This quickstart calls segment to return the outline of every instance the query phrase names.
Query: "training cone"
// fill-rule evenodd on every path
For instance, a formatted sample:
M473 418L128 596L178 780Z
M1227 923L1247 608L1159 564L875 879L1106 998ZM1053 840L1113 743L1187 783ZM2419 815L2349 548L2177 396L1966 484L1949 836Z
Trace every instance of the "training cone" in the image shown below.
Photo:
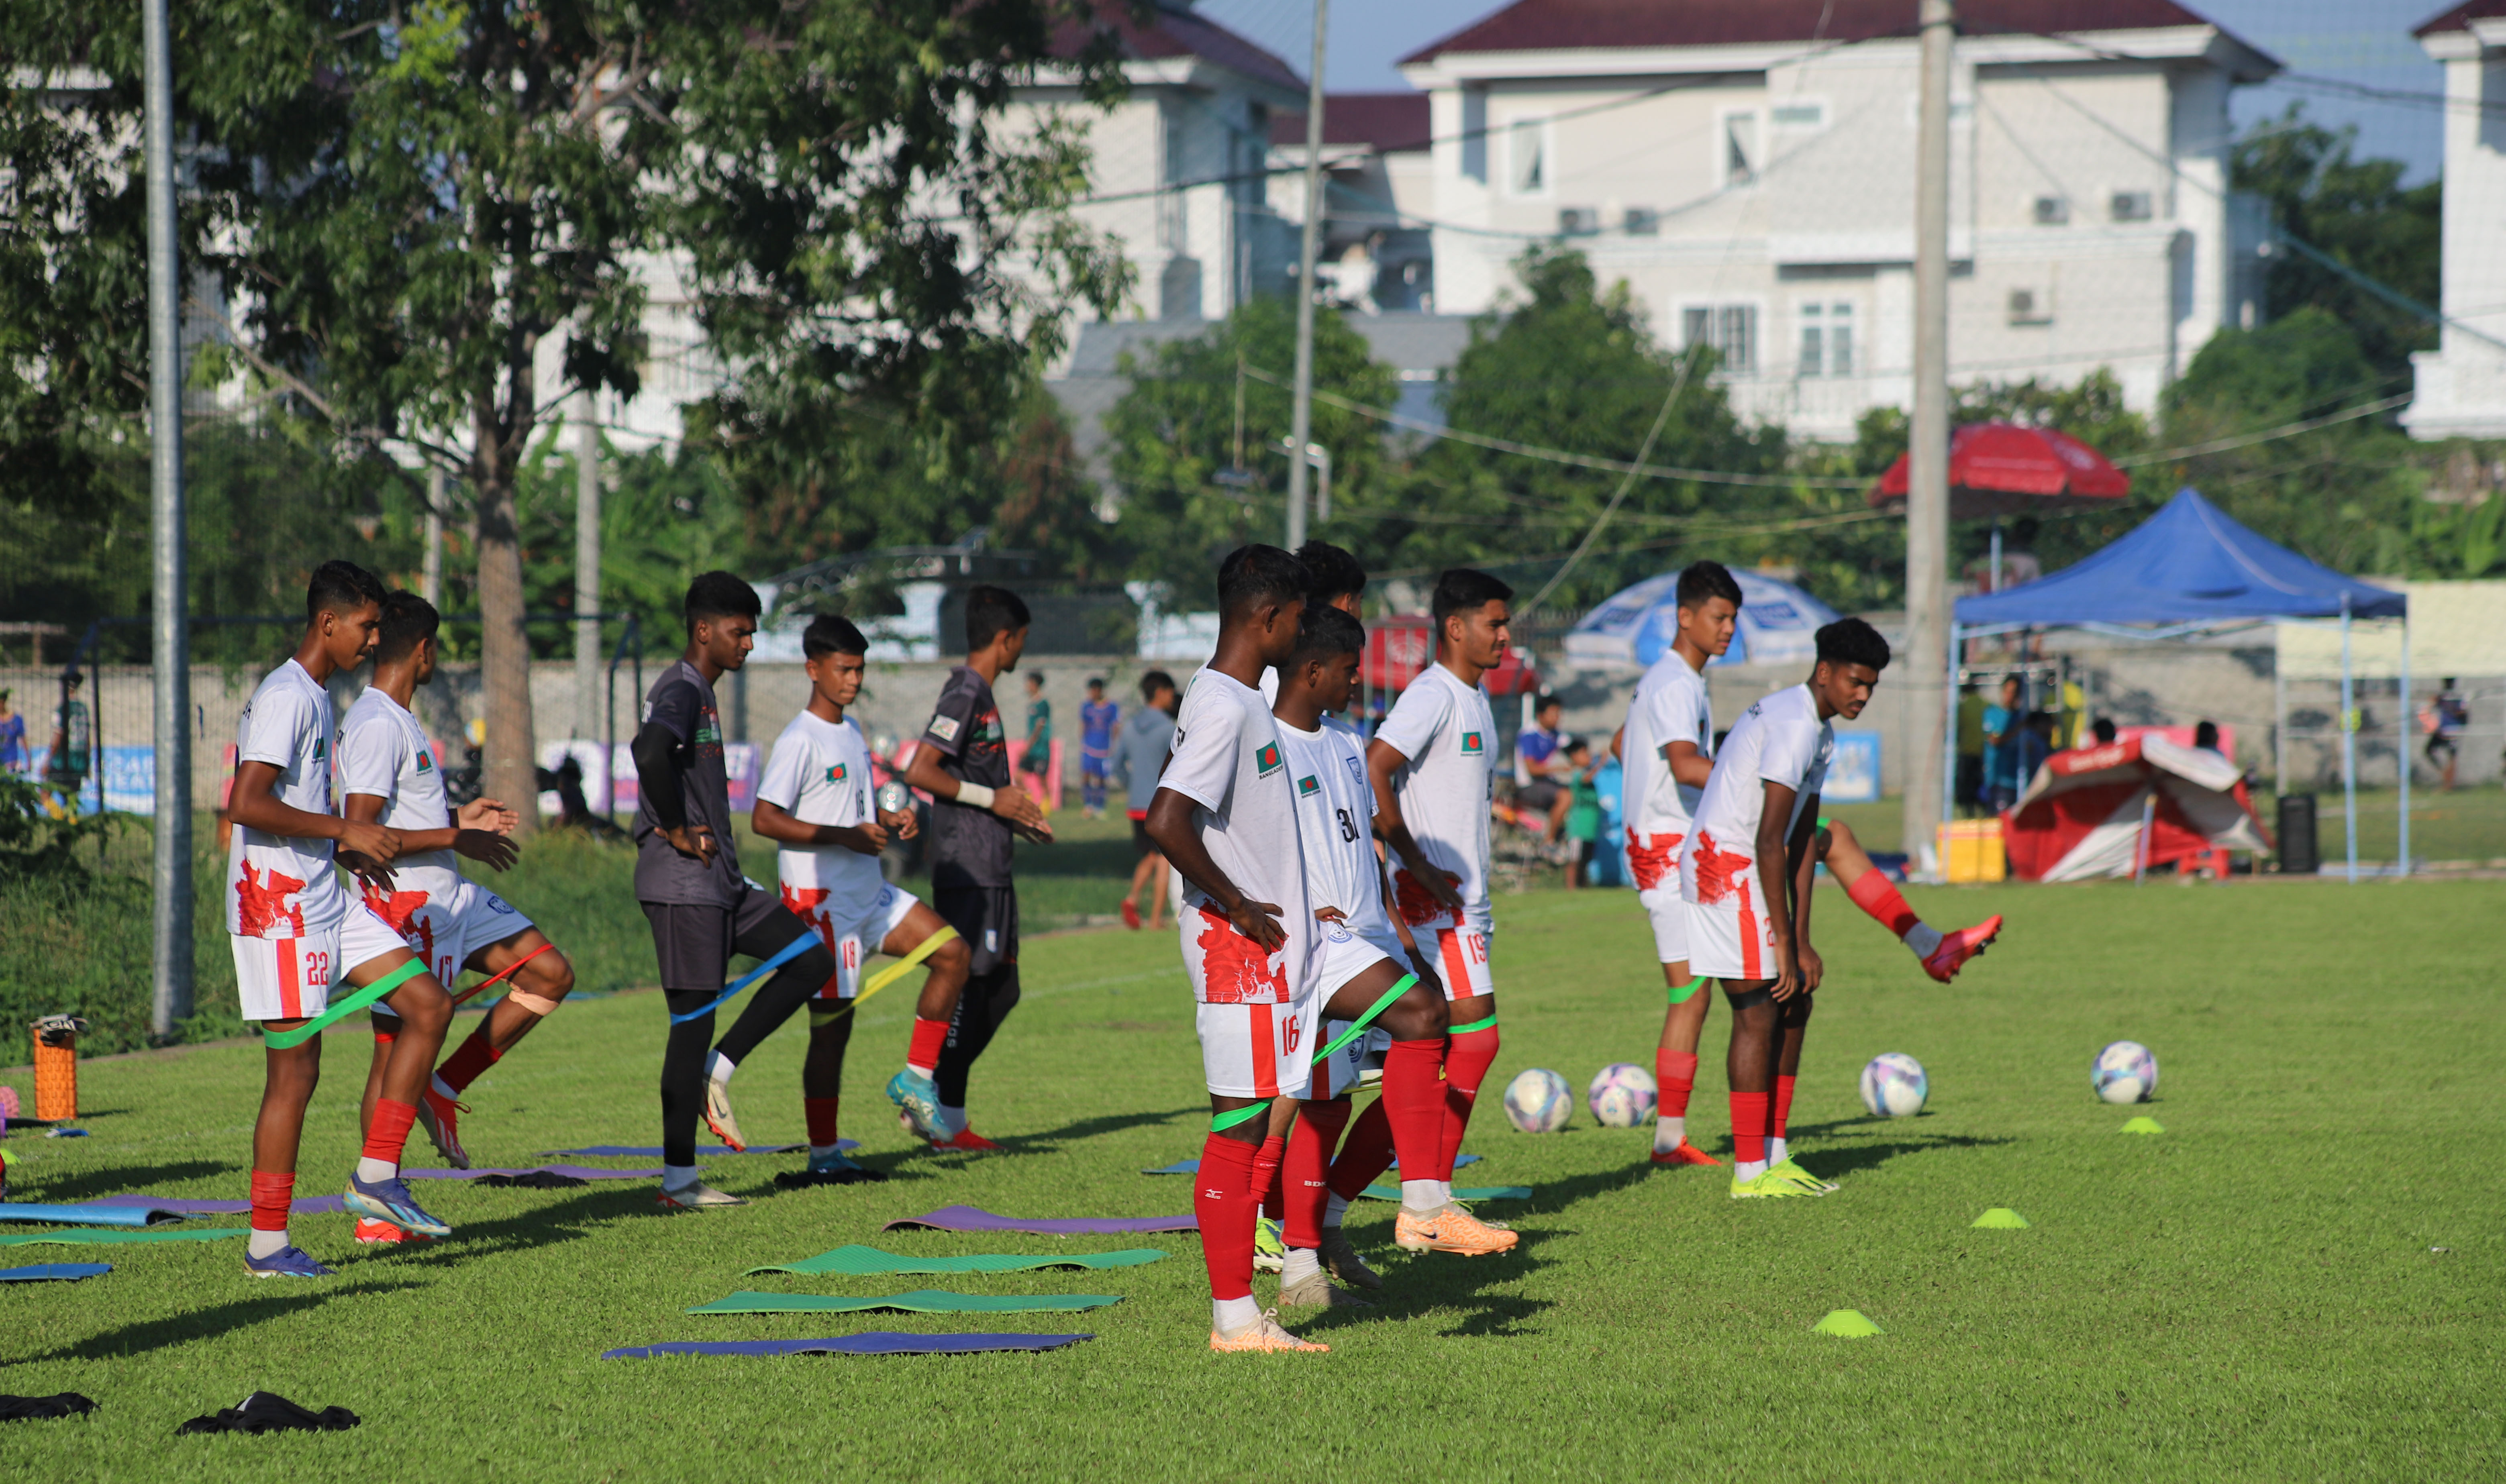
M2146 1115L2140 1115L2130 1118L2120 1131L2125 1134L2143 1135L2159 1135L2165 1132L2163 1126L2155 1119Z
M1971 1227L1992 1229L2027 1229L2031 1224L2022 1216L2010 1208L1990 1208L1971 1223Z
M1836 1337L1857 1338L1882 1335L1886 1332L1856 1309L1833 1310L1812 1326L1813 1332Z

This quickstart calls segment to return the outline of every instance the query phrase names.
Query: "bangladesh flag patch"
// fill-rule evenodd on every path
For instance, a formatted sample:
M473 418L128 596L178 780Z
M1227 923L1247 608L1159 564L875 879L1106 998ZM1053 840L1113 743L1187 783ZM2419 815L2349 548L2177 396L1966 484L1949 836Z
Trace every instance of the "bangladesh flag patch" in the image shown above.
M829 767L825 775L826 781L832 784L837 784L844 782L847 776L847 764L840 762Z
M414 768L416 772L421 773L432 771L434 766L430 753L425 750L420 750L414 756Z
M1282 761L1279 748L1275 741L1262 746L1256 753L1257 776L1265 777L1281 769Z
M1318 778L1309 775L1298 779L1296 785L1300 796L1311 796L1319 792Z
M1467 731L1461 734L1460 751L1463 756L1473 756L1482 754L1484 750L1484 735L1478 731Z

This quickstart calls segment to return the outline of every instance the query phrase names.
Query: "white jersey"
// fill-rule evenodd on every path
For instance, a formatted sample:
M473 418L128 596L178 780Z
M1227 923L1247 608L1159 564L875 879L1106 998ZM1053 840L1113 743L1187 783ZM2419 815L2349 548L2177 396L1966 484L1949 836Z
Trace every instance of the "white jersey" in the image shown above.
M1283 953L1264 961L1197 885L1185 885L1181 921L1188 960L1206 967L1194 974L1196 997L1204 1003L1274 1004L1291 1002L1305 993L1308 959L1316 935L1307 894L1291 774L1274 720L1258 691L1212 668L1195 674L1182 703L1170 752L1160 785L1195 801L1192 828L1218 868L1248 899L1276 905L1288 939Z
M779 733L756 795L808 825L855 829L876 819L870 751L854 722L829 723L805 709ZM886 884L877 858L836 845L810 846L783 843L778 851L778 875L787 897L797 892L840 925L860 922L875 908Z
M1705 681L1675 650L1666 651L1644 674L1629 704L1621 750L1623 772L1622 816L1631 833L1686 835L1704 790L1676 782L1663 750L1673 742L1692 742L1708 759L1713 753L1711 707Z
M339 779L343 813L347 795L369 795L386 800L378 822L398 831L442 830L453 826L436 759L424 730L411 713L376 686L369 686L349 710L339 735ZM454 852L448 849L400 855L393 864L394 899L423 893L419 901L450 901L462 878ZM377 909L390 921L396 915L377 904Z
M230 934L256 938L301 938L335 932L345 916L350 902L334 870L334 842L327 839L296 839L237 826L232 832L227 877L226 925ZM237 729L237 763L261 761L281 769L274 794L282 803L307 813L326 815L333 813L331 766L335 713L328 693L293 657L266 677L243 711Z
M1680 863L1683 898L1698 902L1700 870L1709 878L1708 887L1737 871L1753 871L1757 833L1764 812L1764 781L1792 788L1796 795L1786 826L1787 836L1821 787L1834 748L1833 725L1819 718L1814 698L1806 683L1764 697L1749 708L1731 730L1702 794ZM1712 850L1713 858L1700 862L1701 850Z
M1300 832L1306 843L1305 875L1313 910L1336 906L1344 915L1346 932L1397 943L1382 898L1381 868L1373 844L1372 824L1377 805L1363 758L1363 741L1343 724L1325 716L1317 731L1304 731L1282 721L1277 724L1296 795ZM1342 936L1325 927L1325 936Z
M1458 876L1465 924L1485 935L1493 930L1488 886L1490 807L1497 738L1489 699L1482 687L1465 684L1439 662L1424 670L1401 694L1376 735L1410 760L1398 778L1396 796L1402 820L1431 864ZM1400 901L1414 927L1448 920L1419 886L1403 887Z

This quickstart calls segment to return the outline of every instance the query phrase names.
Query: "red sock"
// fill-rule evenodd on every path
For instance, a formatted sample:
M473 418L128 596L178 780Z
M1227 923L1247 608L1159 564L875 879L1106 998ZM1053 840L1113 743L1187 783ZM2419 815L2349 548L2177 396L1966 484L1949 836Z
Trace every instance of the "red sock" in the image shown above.
M1795 1076L1780 1076L1776 1077L1772 1111L1771 1137L1778 1139L1786 1138L1786 1126L1797 1080Z
M1399 1159L1402 1180L1444 1179L1438 1169L1450 1170L1450 1161L1440 1165L1446 1118L1445 1043L1443 1037L1393 1042L1386 1054L1380 1098L1376 1107L1381 1109L1390 1123L1389 1141ZM1335 1181L1335 1188L1354 1197L1356 1191L1346 1191ZM1367 1179L1381 1173L1381 1164Z
M916 1017L914 1021L907 1060L908 1066L927 1077L935 1075L938 1060L945 1045L949 1023L947 1019L935 1020Z
M1328 1176L1331 1158L1349 1117L1350 1104L1335 1101L1307 1101L1302 1105L1293 1135L1288 1145L1282 1170L1285 1188L1284 1240L1288 1247L1310 1250L1319 1247L1322 1219L1330 1189Z
M251 1207L250 1225L254 1230L282 1231L287 1230L292 1205L292 1192L296 1178L294 1172L270 1173L255 1170L251 1176Z
M1250 1297L1254 1266L1256 1210L1252 1181L1256 1148L1245 1143L1214 1132L1206 1137L1195 1186L1195 1207L1213 1300Z
M1685 1115L1692 1093L1700 1058L1694 1053L1657 1048L1656 1071L1659 1093L1659 1112L1662 1116L1679 1117Z
M1848 896L1854 903L1900 939L1920 922L1894 884L1877 869L1867 872L1848 889Z
M1734 1090L1729 1097L1735 1147L1734 1157L1736 1164L1758 1163L1766 1160L1766 1135L1769 1117L1770 1095L1764 1092L1748 1093Z
M436 1075L457 1095L502 1056L490 1042L488 1026L483 1018L482 1024L437 1069Z
M378 1099L363 1149L363 1156L398 1164L416 1114L415 1105L391 1098Z
M805 1097L805 1113L808 1143L814 1147L829 1147L839 1143L838 1116L840 1097Z
M1253 1164L1251 1188L1257 1200L1257 1215L1270 1215L1276 1220L1284 1205L1280 1169L1284 1163L1285 1142L1283 1137L1268 1137L1258 1150Z
M1445 1117L1435 1178L1449 1183L1481 1083L1498 1052L1500 1037L1497 1025L1450 1037L1446 1057Z
M1351 1202L1393 1163L1395 1145L1387 1108L1392 1099L1388 1091L1361 1112L1349 1127L1339 1153L1330 1166L1329 1189ZM1433 1100L1427 1105L1430 1114L1441 1121L1441 1105ZM1436 1084L1431 1080L1428 1084L1432 1095ZM1386 1078L1389 1084L1389 1063L1387 1059ZM1429 1128L1441 1129L1440 1121Z

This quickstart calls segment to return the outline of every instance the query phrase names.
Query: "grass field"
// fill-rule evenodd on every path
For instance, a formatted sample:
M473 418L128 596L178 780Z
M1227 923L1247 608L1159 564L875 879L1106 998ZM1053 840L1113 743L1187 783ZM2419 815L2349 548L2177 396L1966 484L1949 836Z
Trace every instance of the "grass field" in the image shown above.
M9 1261L111 1260L114 1273L79 1284L0 1284L0 1391L96 1396L90 1419L0 1425L0 1471L31 1479L438 1479L1091 1476L1461 1475L2495 1477L2506 1463L2497 1357L2506 1191L2486 1168L2506 1125L2494 1068L2506 1047L2497 940L2506 882L2361 886L2287 882L2137 894L2125 887L1915 892L1915 905L1947 919L2009 913L2006 943L1946 989L1832 893L1819 905L1830 970L1794 1120L1802 1159L1844 1185L1829 1200L1734 1204L1713 1172L1648 1173L1641 1130L1518 1135L1484 1102L1464 1184L1532 1184L1515 1256L1389 1258L1380 1307L1304 1325L1336 1347L1328 1357L1213 1358L1195 1238L981 1238L877 1230L881 1221L958 1202L1028 1217L1188 1212L1186 1184L1135 1172L1197 1152L1206 1110L1171 937L1097 932L1036 939L1026 953L1027 1000L975 1081L976 1125L1015 1151L987 1161L911 1155L875 1091L903 1047L907 997L872 1005L855 1043L848 1126L889 1184L776 1194L770 1178L797 1155L715 1160L710 1178L758 1201L745 1209L665 1219L640 1183L551 1191L427 1185L457 1236L414 1252L356 1250L344 1216L299 1219L298 1238L342 1272L318 1285L246 1280L238 1242L15 1250ZM86 1141L11 1136L15 1199L63 1201L115 1192L240 1196L259 1078L254 1049L225 1044L90 1064ZM1626 893L1542 893L1502 901L1495 952L1507 1039L1494 1078L1545 1064L1580 1082L1606 1060L1648 1061L1661 998L1644 933ZM658 996L576 1003L471 1091L470 1142L482 1163L527 1164L545 1148L657 1140ZM963 1327L1095 1332L1093 1342L1044 1356L600 1361L614 1345ZM912 1254L1161 1247L1173 1255L1142 1269L962 1278L742 1278L743 1269L858 1242ZM877 1295L924 1286L977 1292L1120 1292L1122 1305L1078 1316L684 1316L739 1288ZM174 1438L175 1425L262 1388L367 1419L346 1435ZM2119 1137L2127 1113L2090 1096L2090 1057L2119 1036L2148 1042L2163 1060L2159 1138ZM305 1193L328 1193L351 1158L361 1039L340 1035L307 1140ZM753 1138L799 1139L798 1026L771 1040L735 1084ZM1919 1056L1935 1092L1917 1119L1867 1118L1852 1089L1861 1062L1887 1049ZM1716 1056L1692 1120L1708 1148L1729 1149ZM1811 1334L1824 1312L1850 1306L1888 1331L1857 1342ZM1351 1235L1388 1251L1391 1207L1361 1204ZM2032 1230L1969 1230L1988 1206L2016 1207Z

